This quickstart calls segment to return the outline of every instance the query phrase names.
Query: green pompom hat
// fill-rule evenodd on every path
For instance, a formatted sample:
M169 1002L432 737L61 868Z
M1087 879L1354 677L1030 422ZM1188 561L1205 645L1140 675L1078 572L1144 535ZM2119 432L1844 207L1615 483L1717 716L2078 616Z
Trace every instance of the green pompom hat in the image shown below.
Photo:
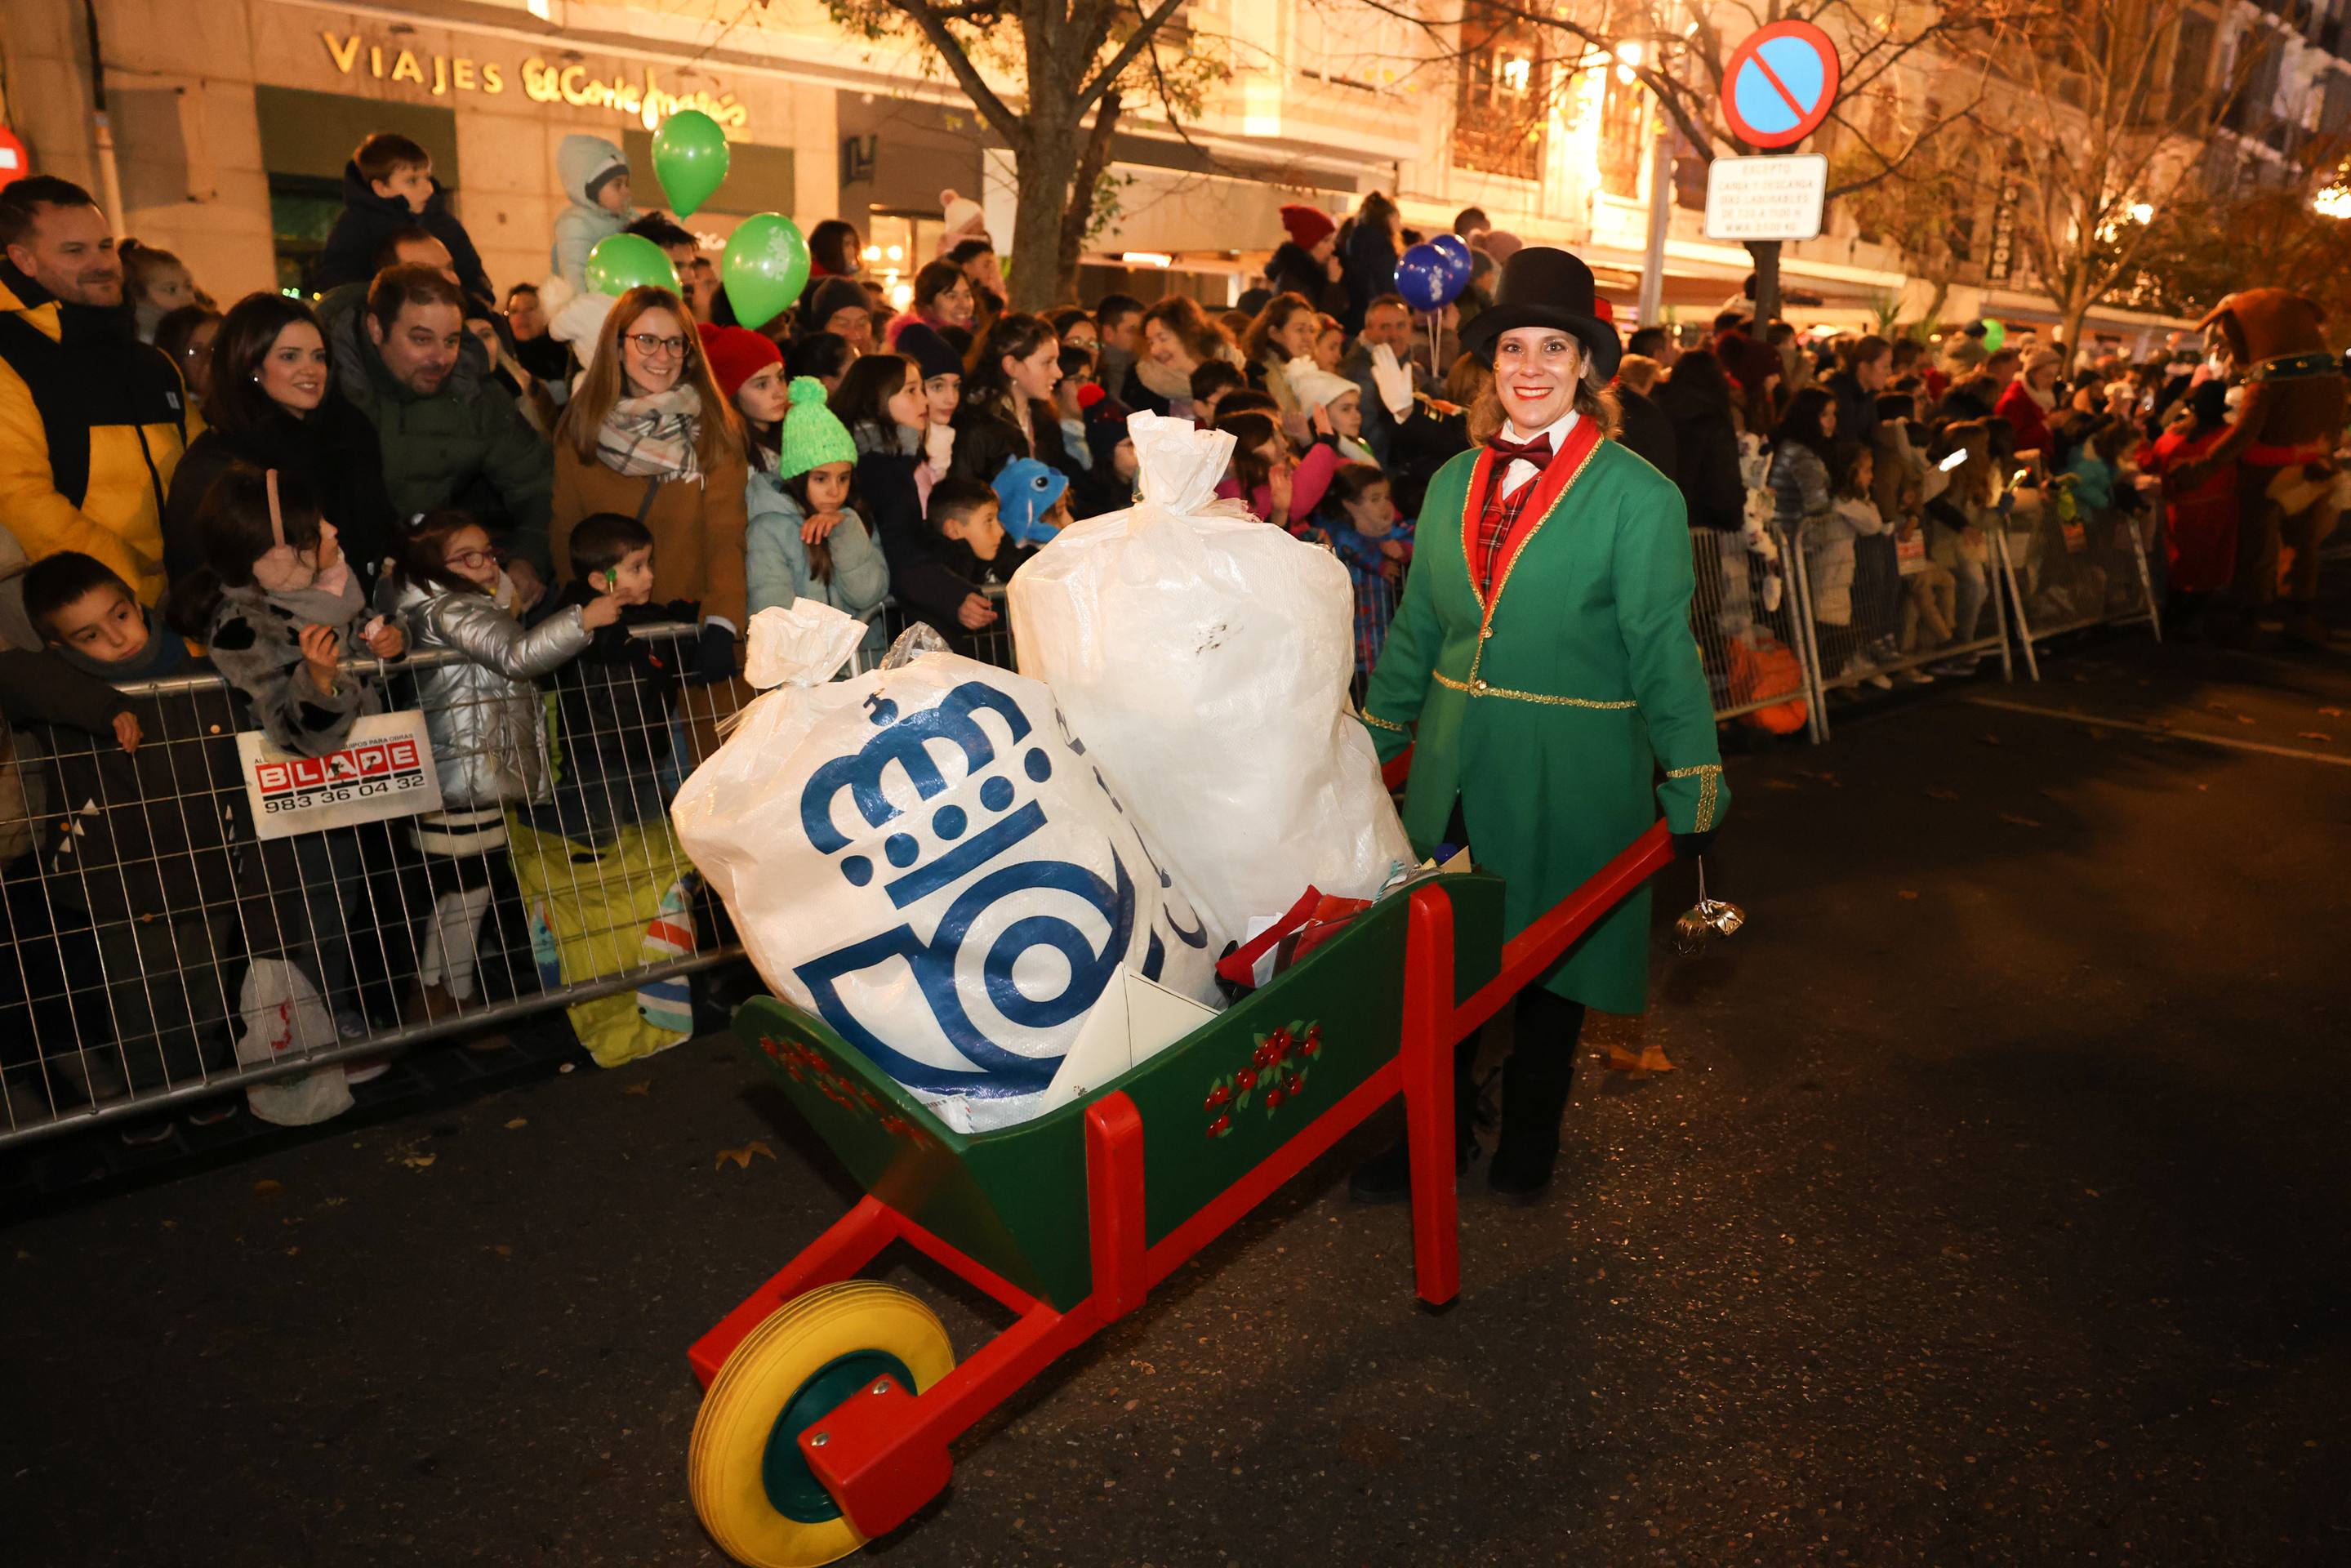
M839 418L826 406L827 389L819 379L804 376L792 379L788 387L788 408L781 423L777 477L785 480L831 462L855 463L858 455L854 441Z

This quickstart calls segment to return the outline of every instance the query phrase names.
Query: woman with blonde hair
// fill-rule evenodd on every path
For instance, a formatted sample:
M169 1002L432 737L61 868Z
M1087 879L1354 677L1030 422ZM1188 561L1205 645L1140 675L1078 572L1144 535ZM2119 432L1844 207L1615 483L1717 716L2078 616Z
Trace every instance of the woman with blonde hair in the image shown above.
M654 538L653 602L685 600L698 602L705 622L692 678L706 683L733 674L735 639L746 623L745 500L747 464L740 423L715 381L690 315L677 294L641 286L621 296L604 321L587 371L555 430L551 554L559 578L573 577L568 542L574 528L587 517L607 513L636 518Z
M1613 439L1608 384L1622 357L1615 329L1601 315L1590 268L1565 251L1538 246L1519 251L1503 268L1494 303L1463 329L1463 348L1494 371L1470 422L1480 445L1450 460L1431 481L1419 513L1415 563L1361 708L1384 759L1413 751L1403 821L1417 849L1467 845L1478 863L1506 875L1505 936L1516 936L1664 817L1681 854L1702 851L1728 808L1709 690L1688 625L1694 571L1683 502L1674 484ZM1646 1002L1648 899L1639 893L1595 925L1556 967L1518 997L1489 1186L1507 1198L1531 1201L1552 1182L1585 1009L1639 1013ZM1402 1143L1353 1172L1350 1193L1361 1201L1399 1201L1410 1193L1410 1160ZM1473 1155L1474 1036L1456 1050L1454 1165L1462 1173Z

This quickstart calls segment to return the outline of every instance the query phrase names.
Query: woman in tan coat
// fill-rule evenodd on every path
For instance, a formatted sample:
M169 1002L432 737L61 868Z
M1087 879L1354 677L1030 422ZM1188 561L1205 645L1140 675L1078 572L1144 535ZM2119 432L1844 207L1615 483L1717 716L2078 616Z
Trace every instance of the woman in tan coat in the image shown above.
M700 606L704 629L691 679L717 681L734 674L734 643L747 622L745 549L747 459L737 417L712 378L690 316L675 293L654 287L635 287L622 296L606 318L588 369L556 429L550 547L555 570L563 581L572 578L568 543L574 527L590 515L613 513L639 519L654 538L653 601L691 600Z

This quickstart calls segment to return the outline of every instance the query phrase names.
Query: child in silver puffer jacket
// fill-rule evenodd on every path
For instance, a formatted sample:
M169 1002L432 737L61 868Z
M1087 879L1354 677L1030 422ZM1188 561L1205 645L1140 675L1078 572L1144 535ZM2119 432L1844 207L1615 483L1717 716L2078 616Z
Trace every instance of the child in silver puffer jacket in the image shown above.
M561 610L528 631L517 618L515 590L493 554L487 533L462 512L440 512L423 517L402 544L386 590L408 629L420 706L426 717L442 797L442 810L414 819L414 842L424 855L436 904L419 955L418 985L407 1002L405 1022L430 1023L459 1010L474 998L477 929L490 901L489 855L507 846L506 808L548 800L551 781L541 695L533 683L575 658L619 613L611 599ZM496 1036L468 1040L478 1050L504 1042Z

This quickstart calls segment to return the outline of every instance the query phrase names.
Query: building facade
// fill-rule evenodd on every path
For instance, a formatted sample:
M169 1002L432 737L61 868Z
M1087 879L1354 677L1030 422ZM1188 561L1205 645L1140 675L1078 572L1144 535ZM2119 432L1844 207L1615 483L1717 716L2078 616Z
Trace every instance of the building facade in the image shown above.
M589 131L623 144L643 207L664 204L650 168L650 140L664 116L687 106L713 113L735 144L731 178L689 224L714 248L744 215L764 211L857 223L876 271L903 279L932 254L946 188L980 198L999 238L1011 233L1012 158L917 41L852 38L814 0L388 0L365 6L296 0L13 0L0 14L7 119L40 168L85 183L115 213L120 230L178 252L217 298L265 287L298 287L340 204L343 162L369 131L397 129L423 142L498 285L539 279L559 210L554 151L565 134ZM1395 194L1411 226L1437 231L1472 204L1523 240L1578 248L1621 302L1636 292L1655 180L1672 179L1665 298L1669 316L1702 319L1740 291L1752 264L1742 247L1705 239L1701 162L1671 134L1632 68L1662 42L1631 35L1601 52L1477 0L1431 8L1427 24L1392 0L1189 0L1164 37L1219 63L1179 131L1149 103L1130 101L1087 252L1086 289L1185 287L1217 304L1238 297L1281 236L1276 209L1302 201L1342 215L1373 189ZM1954 214L1950 242L1915 256L1835 204L1822 238L1787 247L1782 269L1805 322L1847 327L1899 315L2034 314L2037 290L2014 241L2014 200L1993 170ZM2179 68L2220 69L2247 29L2277 40L2200 155L2221 183L2285 166L2306 138L2351 132L2351 0L2238 0L2206 15ZM1938 100L1937 64L1922 57L1890 89L1914 114ZM1610 0L1559 0L1607 37ZM1806 150L1837 151L1834 127Z

